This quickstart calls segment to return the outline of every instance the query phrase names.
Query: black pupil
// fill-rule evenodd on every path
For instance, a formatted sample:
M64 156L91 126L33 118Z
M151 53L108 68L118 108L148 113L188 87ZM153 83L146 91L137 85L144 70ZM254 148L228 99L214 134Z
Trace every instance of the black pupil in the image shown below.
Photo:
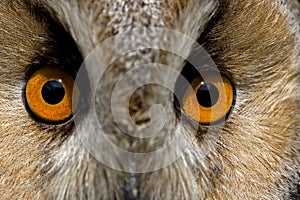
M214 85L210 83L202 83L197 92L197 99L199 104L204 107L210 107L214 106L217 102L219 98L219 92L215 85Z
M42 96L45 101L49 104L54 105L60 103L63 99L65 95L65 90L61 82L56 80L52 80L45 83L45 84L42 89Z

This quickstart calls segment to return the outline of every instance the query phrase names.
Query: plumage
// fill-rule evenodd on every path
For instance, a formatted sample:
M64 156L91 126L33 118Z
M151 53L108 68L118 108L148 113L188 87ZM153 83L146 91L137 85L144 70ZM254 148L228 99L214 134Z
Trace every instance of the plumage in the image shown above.
M128 0L2 0L0 4L0 193L0 199L197 199L299 199L300 171L300 66L300 43L299 2L294 0ZM193 52L202 52L201 47L209 54L216 66L198 66L201 74L216 71L230 79L234 89L233 105L224 122L208 125L195 122L178 103L174 91L185 91L178 77L180 73L188 79L198 76L185 59L205 60L201 53L195 56ZM84 79L77 85L80 92L78 110L69 119L54 123L41 118L31 110L27 97L27 84L33 73L44 67L60 68L75 78L81 72ZM175 138L179 137L182 144L189 144L176 160L162 167L178 149L172 146L152 159L137 160L135 156L123 157L119 150L105 149L101 152L93 152L93 147L83 142L85 136L92 138L90 145L102 145L104 135L114 146L129 152L148 154L159 150ZM157 134L148 138L139 138L152 126L162 121L164 125ZM90 121L86 114L95 108L97 119ZM120 95L111 106L114 92L117 88ZM97 157L98 153L113 164L104 163ZM169 89L156 84L138 85L155 82L167 84ZM188 57L181 58L173 52L180 52ZM160 63L160 67L150 67L149 63ZM89 66L80 71L83 62ZM103 77L97 77L99 71L103 71ZM121 86L115 87L121 78ZM134 51L122 53L130 48ZM131 88L137 89L130 95ZM101 137L93 139L99 133ZM156 108L151 106L159 104Z

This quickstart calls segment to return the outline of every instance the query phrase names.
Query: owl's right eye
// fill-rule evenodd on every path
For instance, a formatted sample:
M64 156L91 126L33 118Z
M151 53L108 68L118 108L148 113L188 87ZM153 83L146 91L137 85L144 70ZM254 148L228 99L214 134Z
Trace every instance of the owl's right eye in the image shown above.
M72 76L68 73L59 68L51 67L47 66L39 69L31 75L27 83L26 88L26 101L29 108L35 116L46 122L56 123L65 121L72 116L72 106L76 105L78 101L79 94L78 87L74 84L74 80ZM73 95L73 90L74 90L77 95ZM75 96L75 99L71 99Z

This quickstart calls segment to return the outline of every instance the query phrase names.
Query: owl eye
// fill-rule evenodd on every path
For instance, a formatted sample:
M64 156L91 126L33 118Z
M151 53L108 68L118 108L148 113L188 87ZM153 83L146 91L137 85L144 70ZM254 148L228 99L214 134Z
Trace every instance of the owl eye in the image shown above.
M72 100L73 90L74 87L75 94L79 94L78 87L74 84L74 80L72 76L68 73L58 68L50 67L43 67L34 72L29 79L26 86L26 101L30 110L31 110L34 115L44 121L51 122L60 122L65 121L71 117L72 113L72 104L77 106L78 98Z
M183 98L182 104L184 112L192 119L197 122L201 124L212 124L217 122L226 117L230 111L232 107L234 100L234 89L229 79L223 75L211 74L205 76L205 79L200 76L195 78L191 83L190 87L188 87L184 93Z

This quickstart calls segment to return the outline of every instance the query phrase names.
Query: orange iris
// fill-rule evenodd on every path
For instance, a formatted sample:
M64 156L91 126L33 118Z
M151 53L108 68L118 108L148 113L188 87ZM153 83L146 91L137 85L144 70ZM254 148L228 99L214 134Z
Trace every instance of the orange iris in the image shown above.
M231 109L233 102L234 97L233 87L230 81L227 77L213 74L206 77L204 81L203 78L199 77L195 78L192 82L190 86L186 91L183 97L183 109L188 116L194 120L202 124L209 124L220 121L221 119L225 118Z
M40 69L35 72L30 78L27 83L26 88L26 98L28 105L31 110L35 115L43 120L51 122L58 122L66 120L72 115L72 100L73 86L78 95L78 89L76 85L74 85L74 80L72 76L61 69L47 66ZM76 98L74 103L77 104L78 98Z

